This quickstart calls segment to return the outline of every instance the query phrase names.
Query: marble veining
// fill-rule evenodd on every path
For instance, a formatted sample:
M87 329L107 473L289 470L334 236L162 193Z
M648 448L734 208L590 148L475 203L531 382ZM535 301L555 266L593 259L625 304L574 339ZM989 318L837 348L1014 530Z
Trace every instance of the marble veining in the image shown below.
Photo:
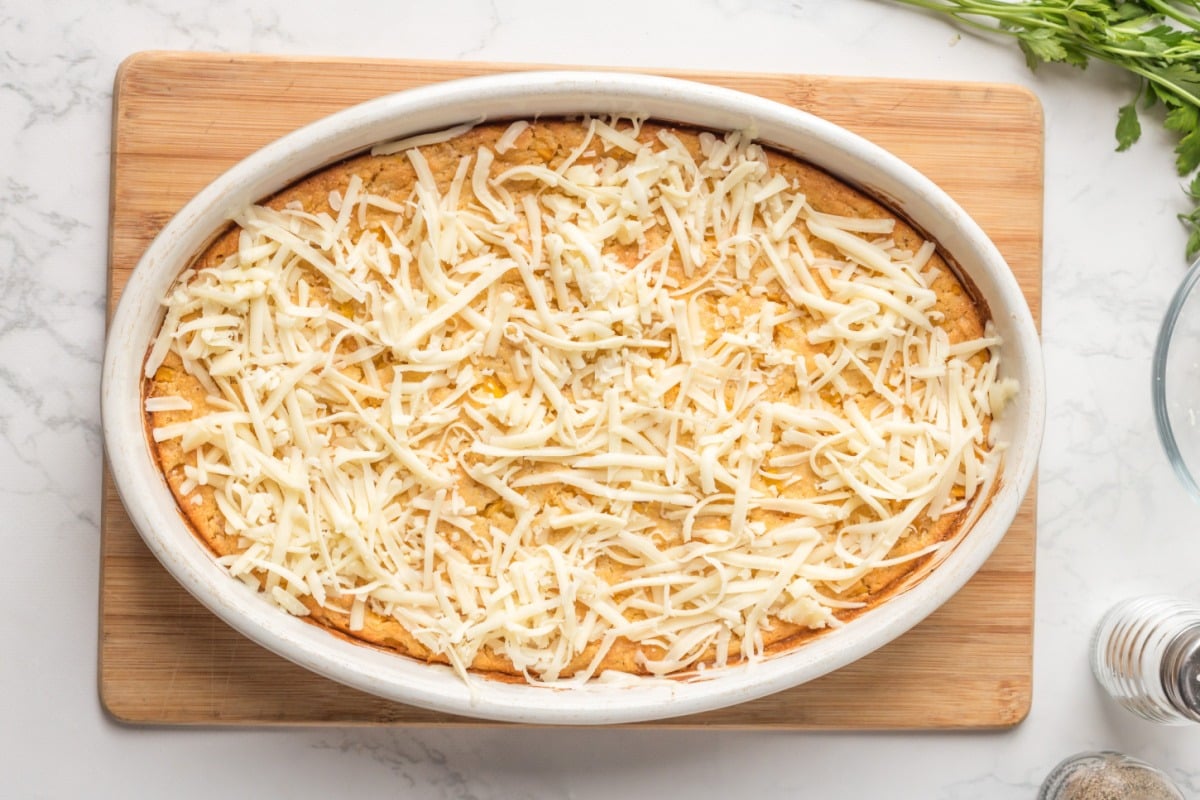
M1175 729L1139 722L1107 701L1087 673L1089 631L1108 604L1124 595L1153 590L1200 596L1198 509L1178 485L1156 440L1150 409L1150 357L1161 316L1182 273L1183 232L1173 217L1186 206L1172 169L1171 142L1149 115L1143 141L1127 153L1114 153L1114 112L1135 90L1130 80L1108 69L1044 68L1030 75L1012 44L958 31L940 20L878 0L841 0L837 3L725 0L568 4L537 0L471 0L418 4L369 0L351 7L273 0L247 7L232 0L128 0L43 4L0 0L0 455L3 571L0 716L6 733L0 796L327 796L346 794L432 798L594 798L664 796L1028 798L1055 762L1078 750L1110 747L1164 767L1189 793L1200 794L1200 726ZM1044 340L1049 390L1047 431L1040 473L1034 703L1028 720L1011 731L987 733L738 733L713 731L448 729L155 730L122 727L103 716L96 695L96 615L101 443L98 398L103 341L111 86L118 64L132 52L167 49L776 71L1014 82L1038 93L1046 113Z

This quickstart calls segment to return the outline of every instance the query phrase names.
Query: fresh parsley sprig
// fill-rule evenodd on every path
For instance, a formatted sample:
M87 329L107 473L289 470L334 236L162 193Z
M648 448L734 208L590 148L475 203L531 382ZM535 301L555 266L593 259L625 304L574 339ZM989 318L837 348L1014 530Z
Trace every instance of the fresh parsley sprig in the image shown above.
M1161 102L1165 110L1163 125L1179 137L1175 148L1177 172L1183 177L1195 172L1200 163L1200 0L988 0L895 0L901 3L950 16L966 26L1015 37L1031 71L1043 62L1060 62L1083 68L1093 59L1113 64L1139 77L1139 87L1133 99L1119 109L1115 132L1118 152L1125 150L1140 138L1139 106L1146 110ZM1196 175L1185 190L1193 202L1192 212L1178 215L1189 231L1186 256L1190 260L1200 253L1200 175Z

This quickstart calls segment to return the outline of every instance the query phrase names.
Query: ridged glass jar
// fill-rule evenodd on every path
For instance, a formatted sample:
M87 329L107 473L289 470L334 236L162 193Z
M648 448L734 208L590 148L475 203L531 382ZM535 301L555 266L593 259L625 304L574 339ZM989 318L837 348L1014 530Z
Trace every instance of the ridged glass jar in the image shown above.
M1093 671L1098 681L1118 703L1143 718L1164 724L1184 724L1200 722L1200 603L1166 596L1144 596L1118 602L1103 617L1094 634L1091 651Z

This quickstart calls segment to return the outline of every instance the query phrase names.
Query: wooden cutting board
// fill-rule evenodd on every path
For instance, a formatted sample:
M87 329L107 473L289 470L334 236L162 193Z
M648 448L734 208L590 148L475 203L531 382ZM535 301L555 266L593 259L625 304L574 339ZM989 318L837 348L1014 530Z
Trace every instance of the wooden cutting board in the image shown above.
M137 259L160 228L193 194L243 156L306 123L360 101L431 82L529 66L401 61L297 58L180 53L142 53L123 63L115 82L112 154L109 301L112 310ZM229 628L181 589L145 548L128 519L106 469L101 546L99 685L103 706L121 722L183 724L366 723L459 725L479 722L383 701L317 676L260 648ZM939 611L895 642L838 672L788 691L728 709L653 724L665 727L887 729L1003 727L1018 723L1031 703L1035 503L1030 495L1004 541L977 575ZM750 92L804 109L860 133L908 161L940 184L987 230L1006 257L1038 319L1041 293L1043 138L1041 106L1030 92L1015 86L827 77L654 70Z

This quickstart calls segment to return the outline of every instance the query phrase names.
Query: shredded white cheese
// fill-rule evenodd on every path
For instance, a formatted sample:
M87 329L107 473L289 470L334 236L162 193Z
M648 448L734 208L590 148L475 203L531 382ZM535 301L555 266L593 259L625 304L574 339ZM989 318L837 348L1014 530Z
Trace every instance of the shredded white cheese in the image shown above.
M408 197L379 197L357 176L323 208L248 208L239 218L239 252L212 268L184 274L167 299L166 321L146 363L149 377L172 352L210 396L202 410L180 397L149 397L147 412L182 412L156 422L154 440L179 439L195 459L186 488L209 487L240 552L220 559L239 578L260 575L271 598L296 615L319 605L345 615L350 630L362 629L368 612L396 622L462 672L484 654L508 661L534 683L599 677L610 649L623 640L641 649L639 667L657 676L760 657L779 625L826 628L859 602L841 594L874 570L924 556L937 546L894 557L893 549L919 520L957 511L990 491L1004 444L989 440L989 421L1017 389L997 373L999 339L990 328L974 340L952 342L932 291L931 246L902 252L890 238L894 222L820 213L744 134L700 134L697 154L667 129L643 136L639 120L593 120L562 164L528 165L503 160L531 125L520 121L449 166L431 163L420 147L462 134L465 127L376 148L410 166L415 179Z

